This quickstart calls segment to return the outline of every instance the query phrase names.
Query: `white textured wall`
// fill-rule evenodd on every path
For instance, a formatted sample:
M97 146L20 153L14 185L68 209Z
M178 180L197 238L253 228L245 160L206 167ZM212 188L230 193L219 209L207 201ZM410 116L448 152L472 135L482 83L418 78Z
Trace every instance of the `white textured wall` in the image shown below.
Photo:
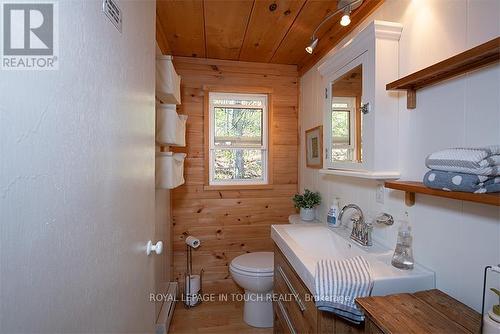
M476 309L480 310L483 269L485 265L500 263L500 211L498 207L434 197L417 195L415 207L407 208L404 204L404 192L385 190L385 205L376 203L375 193L377 182L345 177L320 175L316 170L306 168L303 136L306 129L316 126L322 122L323 84L315 66L301 78L301 110L299 118L301 140L300 169L300 187L318 190L323 194L324 202L317 212L323 220L332 198L340 196L342 204L357 203L371 216L380 211L386 211L400 219L408 209L414 233L414 249L416 261L435 271L437 287ZM436 85L417 92L417 109L406 110L406 94L401 94L399 102L399 147L400 167L403 180L421 180L426 170L424 160L427 154L440 149L459 146L476 146L500 143L500 67L496 65ZM496 0L387 0L358 31L374 19L399 22L403 24L403 33L400 41L399 74L403 76L494 38L500 34L500 2ZM388 246L394 249L397 233L397 225L389 228L376 227L375 236ZM500 279L497 275L490 283L500 286Z
M59 1L60 70L44 72L0 72L0 284L0 333L140 332L153 331L155 305L147 300L154 283L152 258L147 258L141 247L154 236L154 111L155 1L119 1L124 14L123 33L119 33L103 14L100 1Z

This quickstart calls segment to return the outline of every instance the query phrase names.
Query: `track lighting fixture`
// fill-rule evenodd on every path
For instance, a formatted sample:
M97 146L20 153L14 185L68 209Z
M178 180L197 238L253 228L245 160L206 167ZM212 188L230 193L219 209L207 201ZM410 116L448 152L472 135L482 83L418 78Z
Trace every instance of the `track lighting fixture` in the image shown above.
M310 54L312 54L319 41L318 38L313 38L315 39L311 39L311 43L307 46L305 50Z
M350 15L352 10L360 6L363 0L340 0L338 4L338 9L323 19L313 32L311 37L311 41L309 45L305 49L307 53L312 54L317 45L319 41L318 37L315 36L317 32L322 25L333 17L342 12L344 13L340 21L341 26L348 26L351 22Z
M351 9L349 4L344 10L344 14L341 19L340 22L341 25L344 26L348 26L351 22L350 17Z

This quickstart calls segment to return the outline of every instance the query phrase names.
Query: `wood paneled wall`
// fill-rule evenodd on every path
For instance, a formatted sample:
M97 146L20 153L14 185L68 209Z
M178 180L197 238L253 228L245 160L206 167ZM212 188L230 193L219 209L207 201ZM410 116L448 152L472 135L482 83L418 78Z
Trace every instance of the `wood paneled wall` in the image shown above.
M174 65L181 78L182 104L178 106L178 113L188 115L186 139L188 145L184 148L178 148L174 151L187 153L185 165L185 184L173 190L172 209L173 224L174 278L182 282L186 266L186 247L183 241L188 234L201 238L202 244L193 254L193 268L197 271L204 267L205 273L203 285L204 292L215 293L239 291L236 285L231 279L228 268L233 258L246 252L263 251L273 251L273 245L270 235L270 224L287 223L289 215L295 212L291 198L297 190L298 172L298 75L296 66L180 57L174 57ZM208 85L265 87L272 89L272 117L270 123L272 134L271 140L273 159L273 189L235 190L204 190L204 97L203 87Z

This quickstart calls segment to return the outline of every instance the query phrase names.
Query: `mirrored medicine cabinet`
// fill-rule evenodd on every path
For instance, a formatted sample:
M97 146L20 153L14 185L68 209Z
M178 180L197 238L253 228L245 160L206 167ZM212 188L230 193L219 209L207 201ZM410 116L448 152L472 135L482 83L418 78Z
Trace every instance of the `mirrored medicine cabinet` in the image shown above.
M325 96L323 124L324 132L324 169L320 170L321 173L377 179L396 179L400 177L398 162L398 95L385 90L386 83L398 78L398 61L399 39L402 28L401 24L382 21L374 21L336 52L330 55L318 69L322 77L325 89Z

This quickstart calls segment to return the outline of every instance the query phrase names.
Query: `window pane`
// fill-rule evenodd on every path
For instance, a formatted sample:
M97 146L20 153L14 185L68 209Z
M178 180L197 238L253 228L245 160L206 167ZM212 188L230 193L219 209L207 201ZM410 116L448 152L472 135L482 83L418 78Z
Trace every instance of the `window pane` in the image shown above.
M348 103L334 103L336 102L332 103L332 108L335 109L341 108L346 109L348 108Z
M263 107L263 101L260 99L253 99L249 98L249 99L240 98L236 99L228 98L215 98L212 100L212 104L216 106L218 105L222 105L240 107L238 106L245 107Z
M335 161L349 161L353 159L353 156L354 150L349 148L339 148L335 149L336 148L332 149L332 160Z
M214 149L214 181L247 180L263 180L262 165L263 165L262 156L262 150L248 149Z
M215 131L215 146L234 146L261 147L262 143L263 115L263 109L230 108L214 107Z
M334 146L343 146L350 145L350 112L347 110L332 110L332 140Z

